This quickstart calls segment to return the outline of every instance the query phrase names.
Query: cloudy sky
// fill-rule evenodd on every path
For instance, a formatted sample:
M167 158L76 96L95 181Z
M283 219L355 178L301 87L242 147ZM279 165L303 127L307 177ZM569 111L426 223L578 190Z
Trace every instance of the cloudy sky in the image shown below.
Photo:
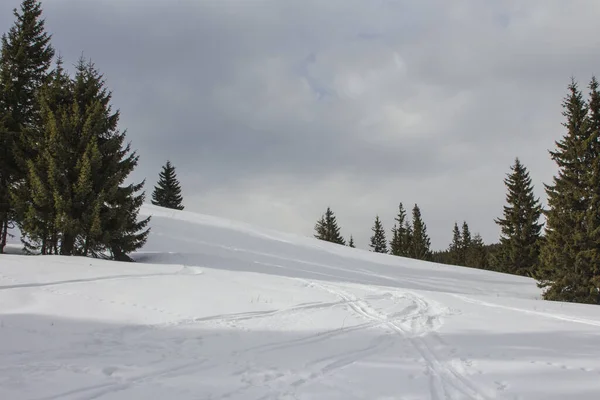
M545 201L541 183L550 181L556 170L547 152L562 135L561 102L572 75L584 89L593 74L600 74L600 3L596 0L495 0L432 0L422 1L374 0L43 0L47 28L53 35L53 44L70 67L81 54L95 62L113 93L113 106L122 110L121 125L142 158L133 178L146 179L149 196L161 166L170 158L178 170L188 210L223 216L289 232L312 235L314 223L329 205L335 211L345 237L353 234L359 247L366 248L375 214L379 214L389 232L399 203L420 206L435 249L447 248L454 222L465 221L488 242L497 241L498 229L492 220L501 214L505 191L503 179L517 155L530 170L538 195ZM20 0L0 1L0 32L6 32L14 20L11 11Z

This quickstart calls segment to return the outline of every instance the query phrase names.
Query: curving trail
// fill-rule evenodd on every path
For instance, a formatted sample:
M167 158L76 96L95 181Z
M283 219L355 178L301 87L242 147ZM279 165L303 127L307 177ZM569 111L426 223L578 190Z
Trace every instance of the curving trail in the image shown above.
M223 399L240 400L294 399L435 400L559 400L570 398L589 400L600 398L600 309L596 307L538 301L539 292L533 280L471 269L446 266L371 253L204 216L146 206L143 211L153 215L151 237L143 253L136 254L137 263L118 263L73 257L0 256L0 399L53 400Z

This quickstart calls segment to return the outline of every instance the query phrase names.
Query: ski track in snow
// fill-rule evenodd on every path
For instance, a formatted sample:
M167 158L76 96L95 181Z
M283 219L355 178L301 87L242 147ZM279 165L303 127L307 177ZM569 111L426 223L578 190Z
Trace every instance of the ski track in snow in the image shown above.
M44 258L48 268L35 257L10 256L7 269L0 257L0 398L39 400L131 400L155 398L230 400L247 399L346 399L517 400L579 397L580 392L565 389L565 383L575 378L586 400L600 395L600 366L594 338L599 339L600 313L579 311L572 316L549 305L542 311L493 297L488 294L514 293L507 282L523 283L523 279L459 269L453 279L451 266L438 278L431 266L423 264L424 272L377 264L377 255L363 253L354 260L349 254L336 258L337 248L298 239L301 246L270 251L273 242L292 247L295 238L281 240L248 227L236 232L234 224L207 218L206 225L199 224L197 230L175 235L179 221L174 222L171 231L153 231L152 237L169 240L174 248L168 252L157 250L139 256L153 268L125 265L99 261L82 270L76 262L59 257ZM557 340L580 328L582 344L574 342L572 353L565 349L562 358L544 347L553 340L538 344L535 339L490 333L488 348L462 332L486 330L482 324L491 323L497 318L504 322L499 327L506 328L516 318L514 332L545 332L555 327ZM526 373L550 386L560 379L565 395L558 391L539 392L524 385ZM228 233L254 237L247 242L229 240ZM86 323L86 312L93 317Z

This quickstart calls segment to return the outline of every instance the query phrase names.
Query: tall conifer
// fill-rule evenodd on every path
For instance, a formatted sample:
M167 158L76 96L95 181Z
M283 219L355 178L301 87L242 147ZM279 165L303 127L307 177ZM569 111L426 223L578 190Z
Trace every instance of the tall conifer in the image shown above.
M494 221L501 227L500 250L497 256L498 268L504 272L527 276L533 276L539 260L539 248L542 225L539 221L542 211L539 201L534 195L532 181L526 168L517 157L505 182L508 191L506 197L507 204L504 208L503 217Z
M408 257L410 251L410 234L407 220L406 219L406 212L402 203L400 202L397 215L395 218L395 223L392 229L392 237L390 241L390 252L392 255Z
M23 0L19 10L14 10L15 21L8 33L3 35L1 40L0 65L0 254L4 250L9 224L15 217L10 193L15 183L23 179L29 171L27 160L34 157L26 143L23 130L32 126L36 120L36 93L46 79L55 53L50 43L51 37L45 30L45 23L42 17L41 2L32 0Z
M420 209L416 203L412 212L413 219L412 228L411 252L410 255L413 258L423 260L430 260L432 255L430 248L430 240L427 233L426 225L422 218Z
M373 252L382 253L388 253L387 244L383 225L377 215L375 221L372 228L373 234L370 239L370 246Z
M25 142L30 149L35 151L36 156L25 160L27 167L27 173L22 181L15 183L12 193L12 198L16 215L22 235L21 239L27 252L38 252L42 254L58 254L58 246L59 236L57 224L56 194L60 194L63 189L56 184L65 173L64 166L59 159L65 151L63 140L68 129L75 129L68 116L73 103L72 84L70 79L62 68L62 59L58 58L56 69L52 72L50 81L43 85L39 92L38 101L40 110L39 123L27 128L24 136Z
M457 223L455 222L453 230L453 238L451 243L448 249L448 260L451 264L456 265L461 265L462 260L461 259L461 251L463 247L461 232L460 231Z
M563 125L567 131L561 140L556 142L556 150L549 152L559 168L558 175L554 177L552 185L546 185L549 208L546 213L547 221L546 235L540 258L541 264L536 276L539 281L539 286L546 289L544 297L550 300L597 303L599 299L598 264L594 262L598 244L594 242L594 235L590 235L590 227L594 232L593 223L599 210L594 207L595 198L594 193L598 189L592 185L596 180L595 173L598 169L598 146L595 117L598 113L597 84L592 81L591 88L592 102L589 108L573 79L569 87L569 93L563 103L565 121Z
M125 133L118 130L119 111L113 112L110 105L111 93L107 90L102 76L91 62L81 59L77 65L74 79L67 79L59 67L51 83L41 91L41 133L37 145L39 156L28 161L30 174L15 190L15 203L23 204L23 235L35 244L41 243L41 249L48 249L44 244L50 239L51 248L63 255L85 255L122 260L130 260L128 253L141 247L145 242L149 230L144 230L150 218L138 220L138 212L145 196L136 193L142 189L143 183L122 185L137 164L138 156L130 150L130 144L124 144ZM60 240L60 245L56 244L55 238ZM30 143L35 150L36 144Z

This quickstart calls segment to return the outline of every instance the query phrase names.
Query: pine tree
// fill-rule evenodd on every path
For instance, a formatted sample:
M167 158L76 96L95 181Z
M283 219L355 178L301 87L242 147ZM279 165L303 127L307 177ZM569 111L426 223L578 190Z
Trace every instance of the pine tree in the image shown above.
M152 204L173 209L182 210L185 208L182 204L183 199L181 195L181 188L176 176L175 168L170 161L167 161L159 175L159 180L152 195Z
M351 234L348 244L348 246L352 248L355 248L354 239L353 241L353 237Z
M343 245L345 245L345 241L340 233L340 229L337 223L336 217L330 207L328 207L325 214L318 220L315 226L315 230L316 232L315 237L321 240L327 241Z
M503 218L499 218L494 221L501 227L501 235L500 239L501 249L497 256L498 267L504 272L527 276L532 276L538 265L539 257L539 242L541 234L542 224L538 222L542 212L541 205L534 195L532 181L525 166L516 158L510 173L504 181L508 191L506 198L507 205L504 207Z
M461 250L463 247L462 236L457 223L455 222L453 230L453 237L452 242L448 249L448 261L453 265L461 265Z
M392 238L390 241L390 252L392 255L401 256L407 257L410 252L410 244L409 229L407 225L406 216L406 212L404 208L402 203L400 203L398 213L395 219L396 223L392 229Z
M598 210L596 206L598 187L593 187L597 180L598 162L597 117L600 113L600 108L595 80L590 84L591 100L589 107L573 79L569 87L569 95L565 98L563 105L566 122L562 125L568 130L563 138L556 143L557 150L549 152L559 168L558 175L554 177L552 185L545 185L549 208L546 212L547 222L545 241L541 254L541 264L536 276L539 286L547 289L544 294L545 299L552 300L591 303L599 303L598 277L600 273L596 257L598 247L596 223Z
M413 258L423 260L430 260L432 255L430 248L430 240L427 233L426 225L422 219L420 209L416 203L412 212L413 219L412 230L411 250L410 256Z
M45 32L40 1L22 0L20 11L14 10L15 22L7 34L2 35L2 46L0 56L0 152L1 156L0 167L0 254L4 250L9 224L15 217L10 192L17 181L24 179L28 172L26 160L35 157L24 144L27 140L23 135L23 129L30 128L36 119L36 93L46 79L55 52L50 44L51 36Z
M387 253L388 251L387 247L387 243L383 226L378 216L376 216L375 222L372 228L373 234L370 239L370 246L373 252L382 253Z

